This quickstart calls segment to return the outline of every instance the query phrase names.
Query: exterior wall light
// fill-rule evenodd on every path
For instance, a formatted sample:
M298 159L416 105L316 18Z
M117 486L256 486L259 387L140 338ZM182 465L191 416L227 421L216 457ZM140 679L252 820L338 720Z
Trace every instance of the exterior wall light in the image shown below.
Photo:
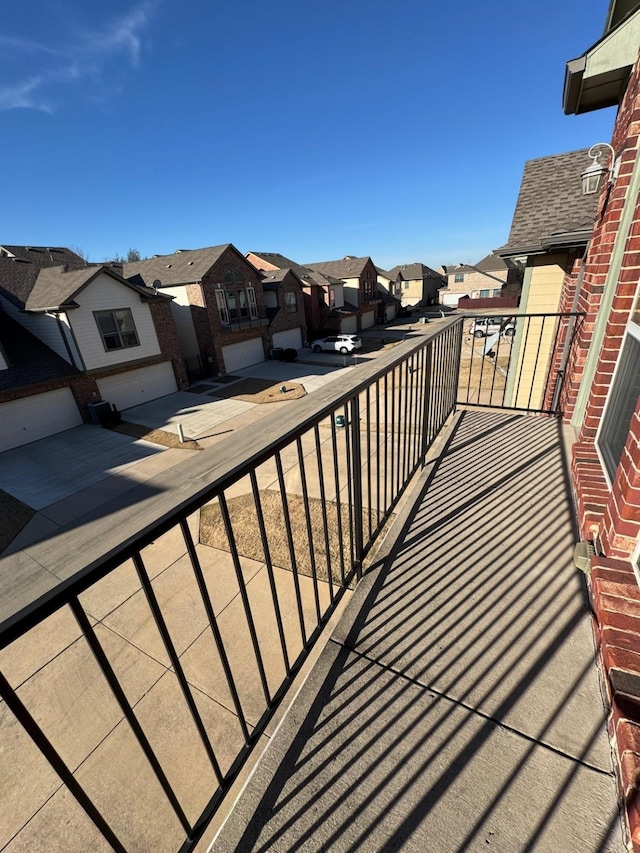
M594 194L598 192L600 188L603 176L609 172L609 184L613 183L617 174L618 163L614 164L615 154L613 147L607 143L597 143L589 149L588 155L593 161L585 170L581 175L583 195ZM601 162L601 158L605 152L601 149L607 149L610 153L609 167Z

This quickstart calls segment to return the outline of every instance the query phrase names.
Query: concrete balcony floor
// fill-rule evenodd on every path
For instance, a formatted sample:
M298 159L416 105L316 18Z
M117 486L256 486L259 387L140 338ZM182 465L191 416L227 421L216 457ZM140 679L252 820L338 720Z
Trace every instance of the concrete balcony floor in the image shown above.
M426 467L414 502L409 502L372 569L357 588L343 616L212 847L213 851L425 851L460 853L471 851L593 853L626 850L619 820L615 781L596 666L585 579L572 565L572 549L577 538L569 495L560 425L552 419L476 410L462 412L441 454Z

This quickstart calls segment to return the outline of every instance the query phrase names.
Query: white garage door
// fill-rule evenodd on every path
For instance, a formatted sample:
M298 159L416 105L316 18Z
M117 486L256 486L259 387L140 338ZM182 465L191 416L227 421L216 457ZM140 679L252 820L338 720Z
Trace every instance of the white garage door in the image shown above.
M78 426L83 421L70 388L66 387L45 393L1 404L0 409L0 421L2 425L0 432L0 452L32 442L45 437Z
M297 327L293 329L273 334L273 347L275 347L302 349L302 331L300 327Z
M340 332L348 334L353 334L357 333L357 316L350 316L341 320L341 327Z
M227 373L265 361L265 357L262 338L257 338L242 342L229 345L222 348L225 367Z
M102 378L98 380L98 386L103 400L115 405L120 411L175 392L177 388L173 368L170 362L163 363Z
M374 310L369 312L362 313L362 328L364 329L372 327L375 323L375 314Z
M440 292L440 302L445 305L457 307L458 301L465 294L461 293L444 293Z

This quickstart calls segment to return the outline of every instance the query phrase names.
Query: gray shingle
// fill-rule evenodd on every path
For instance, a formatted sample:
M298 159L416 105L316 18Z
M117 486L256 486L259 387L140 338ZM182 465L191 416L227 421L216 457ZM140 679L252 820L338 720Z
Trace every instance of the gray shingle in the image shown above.
M574 151L527 161L525 167L507 244L495 251L501 254L524 254L542 251L552 234L575 233L577 243L584 242L584 234L592 229L598 202L598 194L582 195L581 174L590 163L587 148Z
M191 250L181 250L172 254L157 256L147 260L123 264L123 274L126 279L136 278L148 286L152 286L154 281L159 281L162 288L201 281L206 274L232 244L228 243L217 246Z

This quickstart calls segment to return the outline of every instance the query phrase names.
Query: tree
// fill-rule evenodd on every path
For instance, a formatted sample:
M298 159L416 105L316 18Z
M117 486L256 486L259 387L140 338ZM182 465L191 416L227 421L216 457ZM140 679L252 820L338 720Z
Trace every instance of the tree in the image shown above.
M139 250L133 248L129 248L126 258L126 262L129 263L139 261L142 259Z

